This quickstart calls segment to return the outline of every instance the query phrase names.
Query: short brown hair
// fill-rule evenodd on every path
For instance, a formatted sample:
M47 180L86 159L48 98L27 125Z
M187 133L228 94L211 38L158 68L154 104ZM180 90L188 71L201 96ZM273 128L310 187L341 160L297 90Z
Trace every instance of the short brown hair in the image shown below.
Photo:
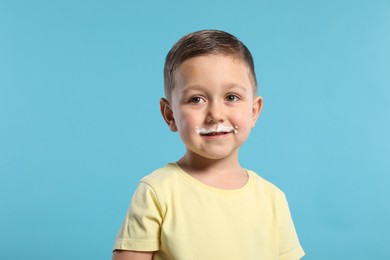
M165 96L170 102L172 91L175 88L174 75L175 70L186 60L194 57L212 54L220 54L233 56L243 61L248 66L250 73L250 77L253 83L253 91L255 95L257 91L257 83L254 66L254 62L251 54L248 48L238 39L234 36L226 32L218 30L200 30L202 31L197 31L184 36L172 47L166 57L164 68L164 74Z

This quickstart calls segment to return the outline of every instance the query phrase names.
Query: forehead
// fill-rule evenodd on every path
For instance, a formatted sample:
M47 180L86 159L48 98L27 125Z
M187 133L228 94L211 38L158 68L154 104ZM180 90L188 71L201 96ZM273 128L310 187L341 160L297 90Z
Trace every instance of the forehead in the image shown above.
M253 90L254 86L251 77L251 73L247 64L241 59L233 56L219 55L205 55L191 58L184 61L174 72L175 89L191 86L191 85L206 86L210 87L218 85L235 85L249 88Z

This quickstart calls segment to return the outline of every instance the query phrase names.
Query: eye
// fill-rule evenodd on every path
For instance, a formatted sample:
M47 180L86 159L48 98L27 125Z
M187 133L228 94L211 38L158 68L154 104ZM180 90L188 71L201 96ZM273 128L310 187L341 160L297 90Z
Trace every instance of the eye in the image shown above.
M240 100L240 99L237 95L231 94L230 94L226 96L226 100L230 102L235 102Z
M196 96L189 99L191 100L188 102L196 104L205 102L205 101L202 97Z

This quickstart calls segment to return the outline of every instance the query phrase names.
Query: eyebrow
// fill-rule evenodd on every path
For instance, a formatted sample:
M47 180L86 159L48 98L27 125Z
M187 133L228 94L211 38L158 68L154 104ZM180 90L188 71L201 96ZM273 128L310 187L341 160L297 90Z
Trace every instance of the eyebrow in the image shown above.
M200 85L187 85L189 86L184 86L183 90L182 88L182 93L184 96L188 95L188 92L197 91L204 91L204 87L203 87Z
M240 85L234 84L229 84L227 87L227 89L236 89L236 88L240 89L245 92L247 92L248 88L245 87ZM252 88L252 86L249 87Z
M206 90L209 89L207 86L199 85L188 85L190 86L185 86L183 90L183 93L186 93L190 91L194 91L198 90L202 91L206 89ZM226 87L227 90L235 89L237 88L245 92L249 91L247 90L249 89L245 87L237 84L227 84ZM252 88L252 86L249 87Z

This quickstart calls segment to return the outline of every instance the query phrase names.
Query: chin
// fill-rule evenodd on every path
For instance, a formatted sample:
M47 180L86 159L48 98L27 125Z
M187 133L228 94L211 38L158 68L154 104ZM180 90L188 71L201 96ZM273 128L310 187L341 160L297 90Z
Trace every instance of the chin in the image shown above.
M229 153L228 153L225 151L215 152L217 151L206 151L208 152L198 153L198 155L206 159L213 160L218 160L225 159L229 157L234 156L234 152L233 151Z

